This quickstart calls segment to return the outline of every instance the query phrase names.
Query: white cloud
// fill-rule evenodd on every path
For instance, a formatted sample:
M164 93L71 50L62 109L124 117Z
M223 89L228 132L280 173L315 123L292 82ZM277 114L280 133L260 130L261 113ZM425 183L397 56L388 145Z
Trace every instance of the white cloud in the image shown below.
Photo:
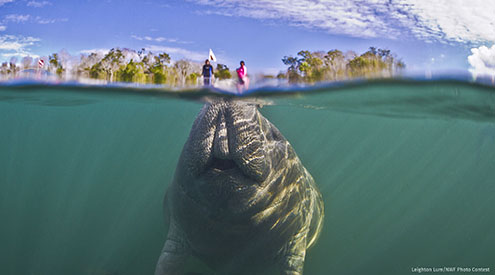
M36 42L40 41L40 39L31 37L18 36L12 35L2 35L4 36L0 36L0 50L14 50L18 51L28 46L32 46Z
M484 42L488 41L495 42L495 1L473 0L468 1L462 0L412 1L414 0L399 0L401 12L413 17L416 20L409 20L408 25L412 32L421 38L440 38L448 41L465 42Z
M2 6L7 3L13 2L15 0L0 0L0 6Z
M180 41L179 39L173 38L157 37L145 36L131 35L131 38L141 41L147 41L164 42L168 42L182 44L189 44L192 42L186 41Z
M178 55L184 58L189 59L195 61L202 61L208 57L208 53L207 52L203 53L196 52L181 48L174 47L170 47L154 45L148 45L144 48L149 51L157 53L158 52L164 52L170 54Z
M29 56L33 58L38 58L39 56L39 55L31 53L21 52L19 53L1 53L2 57L6 58L19 57L24 57Z
M59 22L66 22L69 20L66 18L62 18L50 19L42 18L38 16L34 19L34 23L35 22L39 24L53 24Z
M495 43L491 48L485 47L487 46L482 46L478 48L471 48L472 55L468 56L468 61L471 66L469 70L473 75L475 77L479 76L488 75L495 76Z
M31 1L27 3L27 6L32 7L39 8L45 6L50 5L53 3L46 1L41 1L39 2L35 1Z
M52 24L56 22L56 20L54 19L41 19L37 20L37 23L40 24Z
M380 9L387 8L386 1L377 1L364 4L357 1L315 0L272 0L274 1L262 0L245 1L235 0L197 0L199 4L215 6L215 10L208 10L205 12L232 16L230 15L249 17L257 19L280 19L285 21L289 24L311 28L323 29L334 33L360 36L373 37L383 34L390 36L387 25L382 18L375 16L375 10Z
M82 50L78 52L82 54L86 54L88 55L92 53L96 53L100 55L104 55L106 54L111 50L109 49L99 48L101 49L92 49Z
M5 31L6 30L6 26L0 25L0 31Z
M29 15L10 14L9 14L4 17L4 22L12 22L19 23L24 22L30 19L31 16Z
M4 23L12 22L17 23L23 23L28 21L40 24L52 24L58 22L67 22L69 18L61 18L49 19L43 18L39 16L34 17L30 15L10 14L4 16L3 24Z
M29 47L35 45L41 39L28 36L28 37L12 35L4 35L0 37L0 51L3 57L22 56L26 56L28 55L35 56L30 52Z
M200 13L230 16L239 16L265 20L281 20L291 25L324 30L334 34L342 34L360 37L375 37L400 38L406 35L411 35L427 41L432 40L466 42L474 42L495 41L495 1L477 0L439 0L435 1L397 0L393 1L387 0L353 0L349 1L331 0L188 0L211 8L203 9Z

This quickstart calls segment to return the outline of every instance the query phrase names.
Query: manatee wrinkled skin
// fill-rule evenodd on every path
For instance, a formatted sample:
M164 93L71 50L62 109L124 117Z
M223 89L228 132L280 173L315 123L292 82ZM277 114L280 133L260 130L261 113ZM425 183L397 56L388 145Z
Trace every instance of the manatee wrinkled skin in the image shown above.
M165 215L169 221L169 232L157 264L155 274L182 275L188 256L196 256L219 274L257 274L277 264L281 274L302 274L306 250L315 242L322 228L324 212L322 197L312 177L301 163L292 147L275 126L260 114L256 106L243 102L224 99L205 104L195 121L177 166L173 182L169 187L164 201Z

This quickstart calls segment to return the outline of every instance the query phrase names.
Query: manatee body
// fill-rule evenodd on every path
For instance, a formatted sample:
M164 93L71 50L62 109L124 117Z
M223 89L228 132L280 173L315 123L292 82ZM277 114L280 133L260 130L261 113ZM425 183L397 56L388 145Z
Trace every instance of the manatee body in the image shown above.
M206 104L196 118L178 163L173 182L167 191L164 203L166 218L170 221L167 239L157 264L155 274L182 274L186 259L191 255L199 258L220 274L257 274L277 264L281 274L302 274L306 249L315 243L323 224L324 207L321 195L312 178L300 161L292 147L275 126L262 116L254 105L237 101L225 99Z

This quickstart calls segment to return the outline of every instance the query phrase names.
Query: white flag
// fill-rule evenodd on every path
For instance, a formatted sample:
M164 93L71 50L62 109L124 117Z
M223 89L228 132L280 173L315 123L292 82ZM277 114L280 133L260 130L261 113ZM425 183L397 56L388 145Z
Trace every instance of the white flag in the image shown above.
M209 56L208 60L216 62L216 58L212 50L210 48L209 51Z

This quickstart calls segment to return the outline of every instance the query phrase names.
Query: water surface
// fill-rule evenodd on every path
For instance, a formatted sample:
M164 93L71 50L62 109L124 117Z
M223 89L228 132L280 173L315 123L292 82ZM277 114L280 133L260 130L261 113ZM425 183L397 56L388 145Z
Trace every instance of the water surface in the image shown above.
M304 274L411 274L414 267L490 267L494 273L495 218L495 88L457 81L381 81L338 86L280 90L261 89L243 98L264 105L260 110L289 140L322 191L326 208L325 226L317 245L308 252ZM0 274L152 274L166 235L162 206L163 195L173 176L175 166L194 119L207 96L221 95L204 90L182 93L133 88L32 85L0 86ZM196 264L191 264L190 270L211 274Z

